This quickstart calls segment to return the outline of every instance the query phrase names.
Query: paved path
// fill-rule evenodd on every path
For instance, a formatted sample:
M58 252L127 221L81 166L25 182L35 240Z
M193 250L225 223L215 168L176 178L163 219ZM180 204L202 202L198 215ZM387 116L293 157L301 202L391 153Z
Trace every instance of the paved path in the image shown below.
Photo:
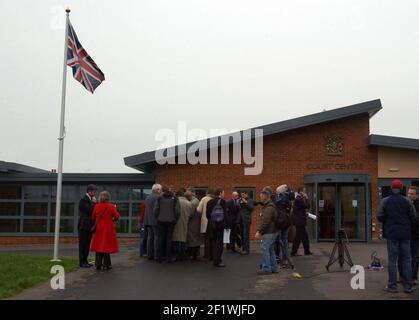
M333 244L329 243L315 243L311 246L316 255L293 258L297 270L304 277L300 281L293 278L289 269L282 269L278 275L258 276L256 272L260 259L257 248L258 243L253 243L252 253L248 256L224 253L224 261L227 267L222 269L214 268L210 263L196 262L188 262L169 264L159 264L137 256L137 247L121 247L121 253L113 257L114 269L109 272L97 272L91 269L81 269L66 276L66 290L54 291L46 284L27 290L15 297L17 299L323 299L419 299L419 292L409 295L401 293L391 295L382 291L387 279L386 271L375 271L365 270L366 282L366 290L351 290L350 283L351 275L347 266L341 271L337 263L331 267L331 273L327 273L325 269ZM371 262L370 254L376 250L383 263L387 264L384 242L368 244L350 244L349 249L355 264L367 266ZM50 254L52 248L41 247L37 248L9 248L8 251L36 254ZM77 248L69 246L62 249L63 255L77 255ZM0 251L7 250L0 247Z

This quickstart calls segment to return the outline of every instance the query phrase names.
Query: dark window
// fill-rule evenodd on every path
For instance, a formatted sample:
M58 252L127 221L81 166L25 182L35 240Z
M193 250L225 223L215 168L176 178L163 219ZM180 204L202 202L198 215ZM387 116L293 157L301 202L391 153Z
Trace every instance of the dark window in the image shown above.
M64 217L74 217L74 203L61 203L61 208L60 215ZM56 203L54 202L52 203L51 204L51 211L50 215L53 217L55 217L56 211ZM26 207L26 204L25 205Z
M48 185L25 185L24 188L24 199L35 200L48 200L49 198L49 189L50 189Z
M74 185L63 185L62 188L62 195L61 200L73 201L78 200L79 200L79 194ZM52 196L51 196L53 201L56 200L56 186L53 186L52 189Z
M128 216L129 214L129 203L117 203L116 206L118 211L121 217L122 216Z
M98 192L97 197L99 197L99 193L102 191L107 191L110 193L111 197L111 201L125 200L129 200L129 196L131 191L130 187L127 185L97 185L98 189Z
M20 210L21 204L19 203L0 203L0 216L19 216L20 214Z
M24 203L24 216L45 216L46 218L48 211L48 203Z
M25 219L23 223L23 232L46 232L47 230L47 220L45 219Z
M138 218L134 218L136 219L131 219L131 232L133 233L137 233L139 232L138 225Z
M20 185L0 184L0 199L21 199L21 185Z
M255 199L255 188L253 187L236 187L235 189L239 194L239 196L241 192L247 192L250 199ZM226 197L228 198L227 195ZM231 198L231 195L230 196Z
M20 220L18 219L0 219L0 232L4 233L9 232L20 232Z
M72 219L60 219L60 232L67 233L73 233L74 229L74 220ZM51 219L50 222L50 232L55 232L55 219Z
M132 203L132 217L136 217L138 218L140 214L140 207L141 203Z
M125 219L119 219L116 225L116 231L119 233L128 233L129 231L129 220Z
M131 189L132 200L141 200L143 199L142 190L143 189L135 187Z

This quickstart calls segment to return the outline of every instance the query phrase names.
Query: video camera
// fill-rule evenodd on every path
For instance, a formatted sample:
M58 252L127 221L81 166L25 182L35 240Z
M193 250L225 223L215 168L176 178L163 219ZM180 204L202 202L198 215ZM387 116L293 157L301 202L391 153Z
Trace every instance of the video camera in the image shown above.
M290 209L291 207L291 201L295 200L295 192L290 188L289 188L283 192L276 195L276 203L278 207L281 207L286 209Z

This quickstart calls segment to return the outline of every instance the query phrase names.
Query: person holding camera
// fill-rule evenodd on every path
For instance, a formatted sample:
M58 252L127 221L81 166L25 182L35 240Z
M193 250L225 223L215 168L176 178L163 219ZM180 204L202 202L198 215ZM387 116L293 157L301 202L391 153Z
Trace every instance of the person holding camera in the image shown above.
M292 219L293 223L296 228L296 234L291 253L291 256L298 256L298 251L301 241L303 245L305 255L311 255L314 253L310 252L309 238L306 230L307 220L307 210L310 208L309 201L305 187L300 187L294 201L292 213Z
M277 187L276 192L276 204L278 212L278 219L282 219L280 233L277 238L275 248L276 253L278 261L290 261L289 257L288 246L288 232L291 225L291 216L292 202L295 198L295 194L293 190L286 185L288 184L284 184ZM282 251L281 248L280 241L282 244Z
M239 200L239 204L240 208L239 211L239 215L241 220L242 234L242 254L247 256L250 252L250 228L252 220L252 213L255 207L255 201L252 199L250 199L247 191L242 191L241 196Z

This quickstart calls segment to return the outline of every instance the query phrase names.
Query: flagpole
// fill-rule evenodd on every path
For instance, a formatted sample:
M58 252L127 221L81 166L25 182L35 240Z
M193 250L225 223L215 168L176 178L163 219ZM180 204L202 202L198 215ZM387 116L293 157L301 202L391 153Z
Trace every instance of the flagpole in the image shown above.
M55 223L54 246L54 252L52 261L60 261L58 257L59 241L60 224L61 206L62 184L63 153L65 133L65 128L64 124L65 116L65 109L66 87L67 60L68 33L69 23L69 16L70 10L68 7L66 10L65 39L64 50L63 73L62 86L61 109L60 125L59 146L58 168L58 172L56 194L56 206Z

